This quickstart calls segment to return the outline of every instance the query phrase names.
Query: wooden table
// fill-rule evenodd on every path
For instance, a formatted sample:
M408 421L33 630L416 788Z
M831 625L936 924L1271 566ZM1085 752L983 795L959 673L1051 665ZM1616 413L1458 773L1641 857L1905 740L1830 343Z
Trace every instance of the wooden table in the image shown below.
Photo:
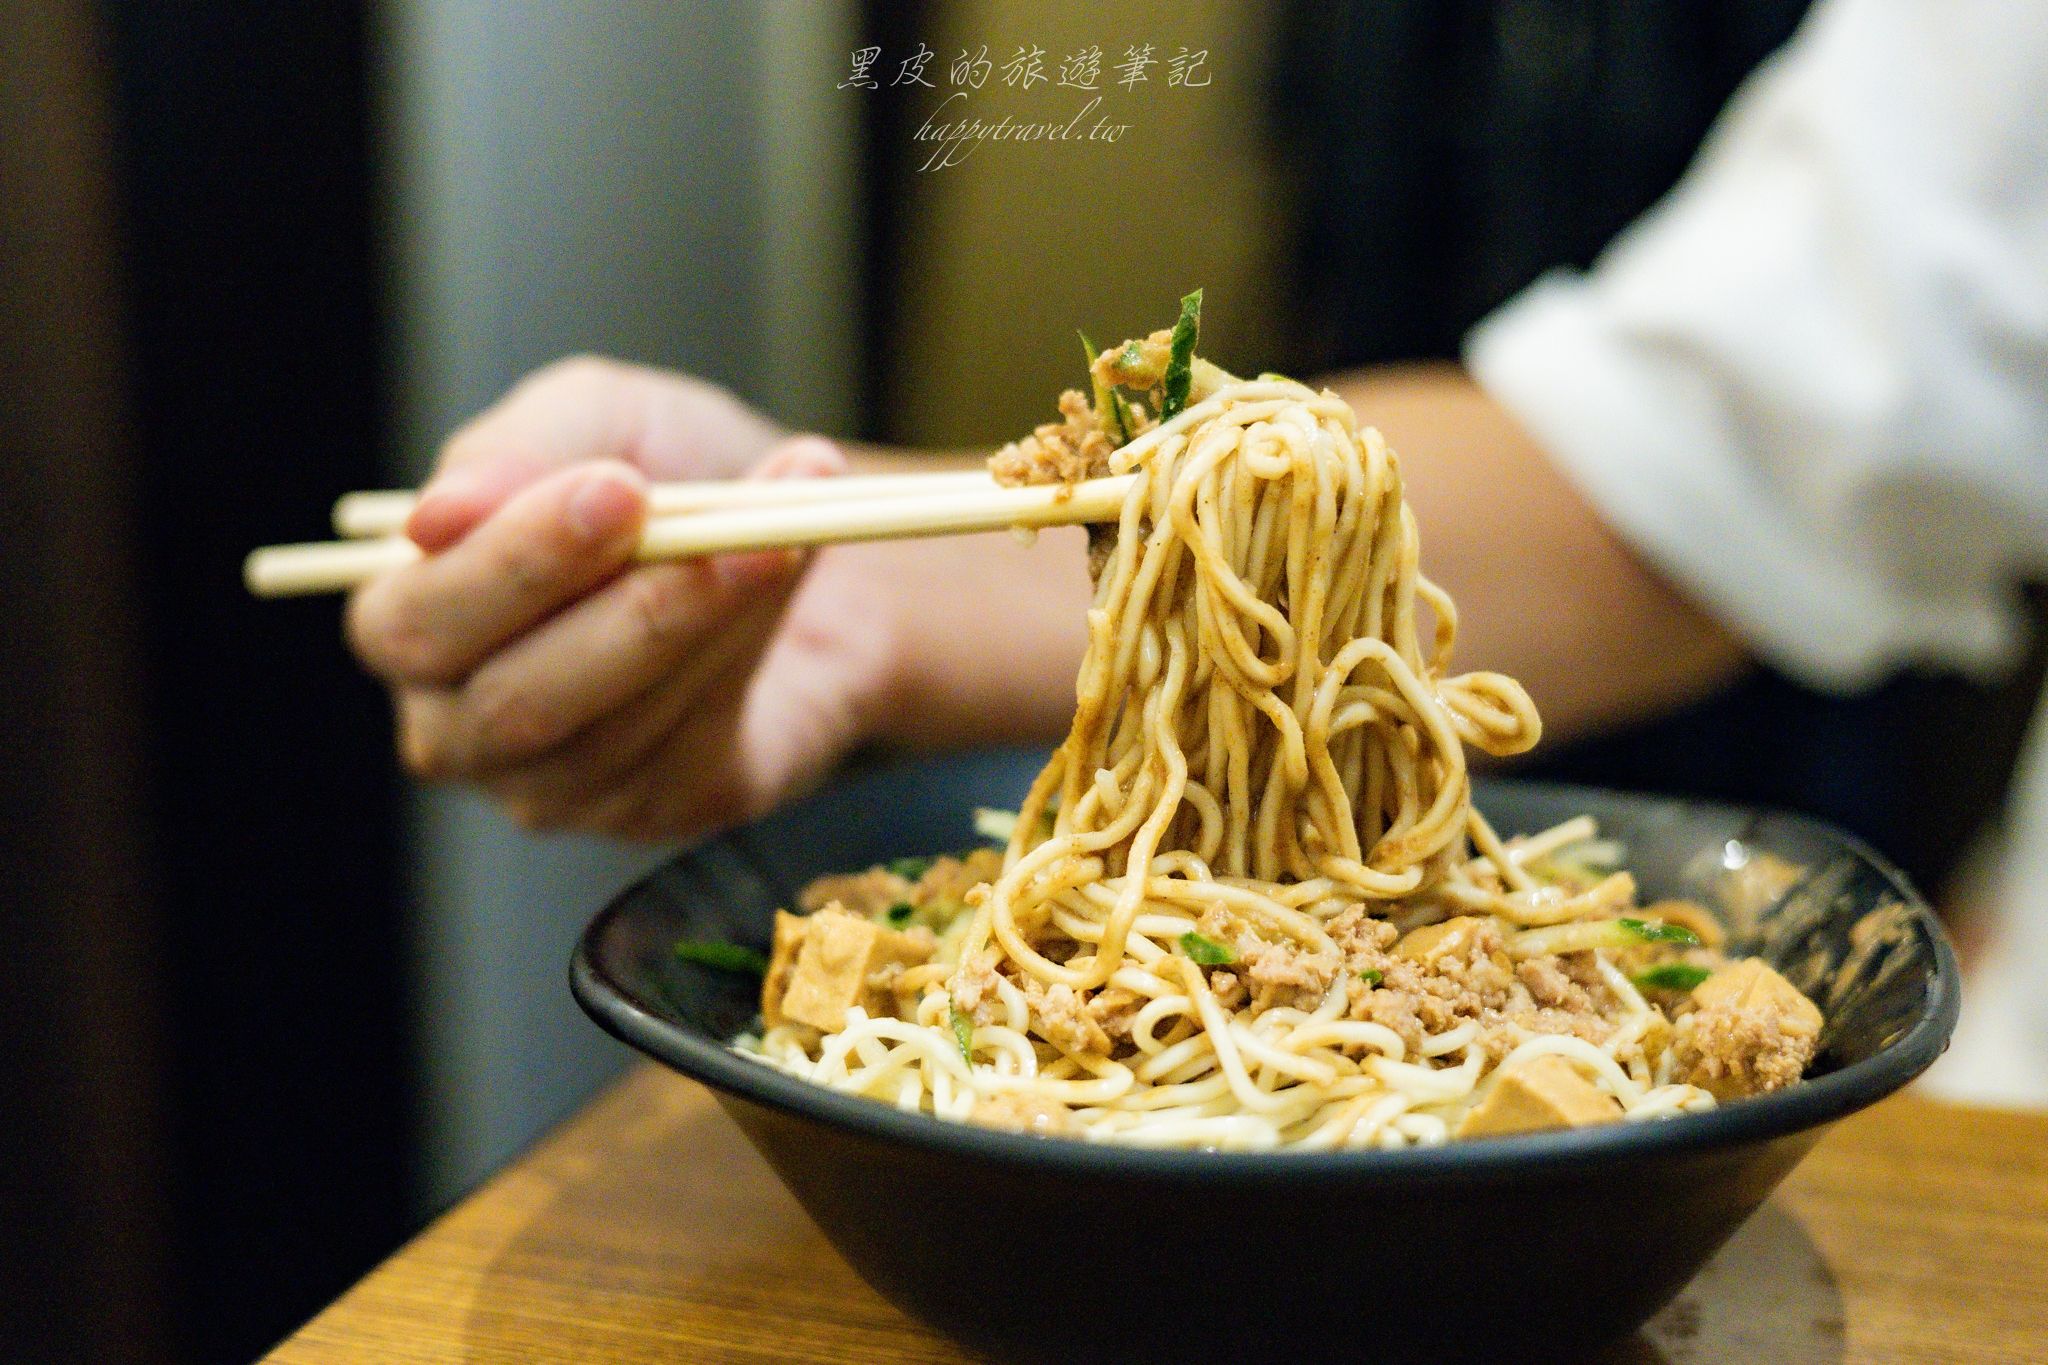
M269 1356L285 1365L372 1361L403 1365L450 1362L955 1362L972 1358L888 1305L853 1274L700 1086L649 1066L637 1071L431 1227ZM2048 1117L1948 1107L1901 1096L1841 1125L1694 1283L1643 1333L1611 1354L1613 1362L2048 1362Z

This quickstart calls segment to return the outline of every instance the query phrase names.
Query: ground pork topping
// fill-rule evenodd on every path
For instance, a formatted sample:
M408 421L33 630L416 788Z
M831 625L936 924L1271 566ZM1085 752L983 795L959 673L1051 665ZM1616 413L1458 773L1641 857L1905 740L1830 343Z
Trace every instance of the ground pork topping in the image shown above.
M798 897L799 906L807 913L815 912L836 900L851 914L872 918L886 911L893 905L908 901L913 891L912 884L903 877L882 867L875 867L863 872L818 878L803 888Z
M1134 439L1158 424L1141 402L1118 399L1114 423L1101 422L1087 394L1067 389L1058 400L1061 420L1039 425L1031 435L1001 447L987 462L992 478L1000 485L1071 484L1110 474L1110 458L1121 442ZM1147 387L1159 383L1170 347L1170 332L1163 331L1100 356L1093 371L1105 384ZM1117 527L1106 523L1088 527L1088 561L1091 580L1098 579L1115 548Z
M1146 1002L1144 998L1118 987L1109 987L1094 994L1088 1001L1086 1007L1087 1016L1111 1041L1120 1042L1130 1039L1133 1020Z
M1545 1006L1562 1006L1576 994L1583 994L1583 987L1564 974L1553 957L1524 959L1517 964L1517 975L1537 1004Z
M1024 990L1037 1032L1065 1052L1107 1055L1111 1047L1109 1037L1086 1009L1088 1002L1072 987L1063 983L1048 987L1034 978L1025 980Z
M1371 917L1361 905L1329 921L1330 934L1344 951L1343 971L1358 979L1346 1010L1350 1017L1389 1027L1412 1051L1426 1039L1472 1021L1479 1026L1475 1044L1496 1060L1534 1033L1556 1033L1601 1043L1611 1032L1615 1003L1587 954L1510 961L1499 925L1483 916L1458 917L1398 935L1393 925Z
M1607 1012L1578 1012L1552 1007L1525 1006L1498 1011L1482 1011L1479 1017L1480 1028L1474 1043L1492 1059L1498 1060L1529 1039L1539 1036L1574 1037L1598 1046L1603 1045L1614 1031L1616 1020Z
M1365 905L1357 905L1328 921L1327 932L1347 958L1374 951L1383 951L1391 947L1399 936L1394 926L1386 921L1370 916Z
M1822 1023L1820 1011L1777 972L1757 959L1745 959L1721 968L1692 991L1695 1008L1682 1024L1673 1059L1679 1079L1703 1087L1724 1101L1780 1088L1799 1079L1814 1056Z
M1292 945L1261 944L1243 956L1242 973L1251 988L1251 1003L1254 1013L1281 1006L1310 1011L1322 1002L1343 963L1335 953L1311 953Z
M999 449L988 462L993 479L1006 486L1053 483L1074 483L1109 474L1109 458L1116 446L1098 427L1088 397L1078 390L1066 390L1058 399L1062 420L1039 425L1032 434Z
M1766 1011L1735 1008L1698 1010L1690 1027L1678 1041L1675 1061L1679 1077L1726 1100L1779 1089L1800 1079L1815 1053L1815 1035L1787 1030L1783 1017Z
M959 963L948 983L952 1004L978 1025L996 1023L1001 1017L1001 1003L996 991L997 974L995 968L997 954L994 949L986 949Z
M1217 971L1209 974L1208 983L1211 991L1220 1007L1227 1011L1241 1008L1250 997L1243 982L1235 973L1227 971Z
M1225 989L1217 983L1227 977L1234 988L1243 990L1254 1014L1279 1006L1311 1010L1321 1003L1345 962L1339 953L1312 951L1293 941L1272 942L1264 938L1244 918L1220 904L1211 906L1197 921L1196 933L1228 948L1234 959L1232 971L1214 973L1210 985L1222 1003ZM1238 1008L1238 1003L1226 1003L1226 1008Z
M936 857L918 880L909 897L910 903L919 907L933 903L967 904L967 893L977 885L994 881L1002 872L1003 852L991 848L975 849L963 857L944 855Z

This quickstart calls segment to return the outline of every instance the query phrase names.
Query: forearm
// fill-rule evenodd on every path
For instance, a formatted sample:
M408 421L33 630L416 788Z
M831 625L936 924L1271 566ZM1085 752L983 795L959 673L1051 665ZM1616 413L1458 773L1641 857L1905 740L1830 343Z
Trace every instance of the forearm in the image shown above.
M1394 366L1340 376L1331 381L1366 423L1379 428L1400 456L1409 496L1422 530L1422 569L1457 601L1460 620L1456 667L1503 671L1522 680L1543 715L1548 734L1566 736L1658 712L1711 692L1739 674L1747 660L1742 645L1634 554L1507 412L1454 365Z

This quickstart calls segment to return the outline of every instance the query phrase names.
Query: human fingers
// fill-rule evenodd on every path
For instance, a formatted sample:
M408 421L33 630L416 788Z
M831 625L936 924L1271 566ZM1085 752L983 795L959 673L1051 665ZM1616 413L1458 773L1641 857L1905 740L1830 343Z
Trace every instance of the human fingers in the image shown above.
M568 828L646 839L685 837L702 831L698 826L665 818L675 791L705 787L722 769L698 760L729 732L760 655L776 632L783 603L764 599L749 605L709 644L676 673L558 747L477 779L516 822L531 829ZM678 755L676 736L686 733L705 737L685 744ZM744 810L728 818L746 818Z
M527 762L577 735L662 682L664 694L688 699L700 678L737 656L750 671L794 588L805 559L792 551L767 551L635 569L502 648L457 688L414 688L400 701L401 738L411 765L426 775L476 775ZM830 442L814 437L788 441L763 460L753 474L761 478L804 477L843 469L843 458ZM604 730L599 748L608 757L641 748L635 737ZM572 748L562 767L571 772L587 767Z
M771 632L798 574L792 563L773 576L728 579L712 564L700 561L644 567L618 580L499 652L456 687L407 689L400 697L401 742L408 765L423 776L477 778L543 760L564 778L606 776L612 764L637 757L653 740L641 734L673 723L671 713L687 705L707 676L722 671Z
M716 386L680 374L587 355L561 360L531 374L451 438L408 523L407 534L430 552L454 543L526 485L558 467L593 460L619 460L659 479L731 477L766 450L779 434L777 427Z
M507 641L619 573L628 561L640 535L646 508L646 482L636 470L613 461L559 471L520 493L457 545L369 582L351 598L347 620L351 643L370 669L394 683L447 684L464 676Z

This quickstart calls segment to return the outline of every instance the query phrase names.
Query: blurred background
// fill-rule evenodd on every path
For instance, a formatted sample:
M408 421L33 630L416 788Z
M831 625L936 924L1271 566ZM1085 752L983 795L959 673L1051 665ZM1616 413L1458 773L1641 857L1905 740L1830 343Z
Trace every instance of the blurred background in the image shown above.
M252 1357L614 1074L625 1058L576 1012L563 983L570 944L588 915L661 852L519 834L478 801L400 780L382 694L349 663L334 600L255 604L239 588L240 557L259 542L320 538L338 492L416 482L445 434L528 369L570 351L595 350L707 374L791 425L923 445L989 445L1029 428L1076 374L1074 326L1103 341L1160 326L1187 288L1207 288L1206 347L1226 366L1290 371L1455 353L1466 328L1550 265L1584 262L1675 180L1728 92L1797 25L1799 0L1730 0L1714 7L1577 0L1388 0L1350 5L1131 0L1110 10L1025 3L451 0L104 3L10 0L0 28L0 801L0 1356L175 1363ZM1819 811L1874 840L1953 904L1968 903L1969 850L1995 835L1999 797L2039 674L2039 661L2003 690L1910 676L1861 699L1820 698L1765 674L1692 713L1546 759L1546 770L1618 785L1736 795ZM1092 42L1105 50L1103 112L1130 126L1115 145L1001 144L934 172L918 139L960 50L989 49L980 116L1080 108L1077 89L1003 87L1001 64L1020 45L1045 48L1047 69ZM1119 90L1109 64L1134 43L1157 48L1146 85ZM876 90L850 83L849 53L872 44ZM891 82L922 45L935 89ZM1175 50L1207 54L1186 82L1166 81Z

